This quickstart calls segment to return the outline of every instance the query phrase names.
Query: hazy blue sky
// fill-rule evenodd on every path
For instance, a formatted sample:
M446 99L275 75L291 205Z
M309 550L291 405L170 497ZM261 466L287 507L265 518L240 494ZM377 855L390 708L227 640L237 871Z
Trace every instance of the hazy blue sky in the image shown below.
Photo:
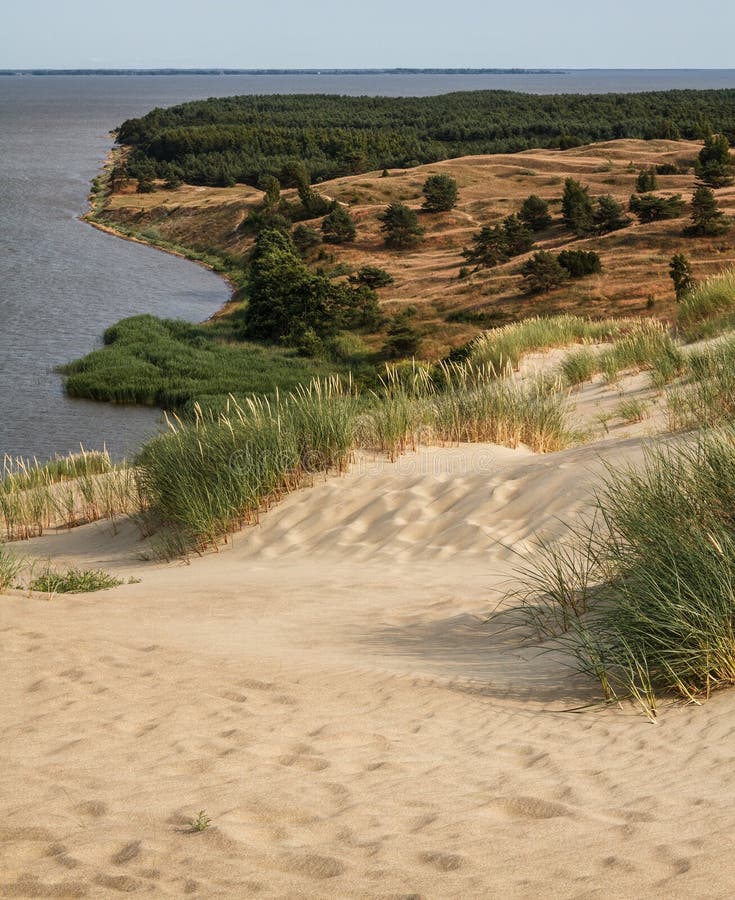
M4 0L0 24L0 68L47 67L231 67L235 68L412 67L734 68L735 1L731 0L619 0L607 3L591 0L370 0L146 0Z

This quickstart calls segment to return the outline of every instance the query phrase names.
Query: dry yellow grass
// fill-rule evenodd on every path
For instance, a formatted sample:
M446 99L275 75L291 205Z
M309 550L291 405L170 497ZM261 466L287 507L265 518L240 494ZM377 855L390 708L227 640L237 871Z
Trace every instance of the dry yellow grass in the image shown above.
M529 315L563 312L594 316L650 315L671 318L675 305L667 266L673 253L684 252L691 258L696 277L708 275L735 261L735 233L712 239L683 238L684 219L637 225L600 237L577 240L562 226L560 208L564 178L572 177L589 186L592 197L608 193L627 207L639 170L661 162L691 165L702 145L695 142L618 140L561 151L535 150L514 154L466 157L405 170L392 170L388 179L375 172L341 178L318 185L318 191L347 205L358 226L357 240L349 246L326 246L334 265L380 265L392 274L395 283L381 292L381 300L389 311L411 304L417 307L416 323L426 334L422 351L428 356L437 355L475 335L480 326L445 320L459 311L483 314L487 322L499 324ZM138 195L130 185L109 199L102 221L124 224L137 230L156 229L163 239L185 246L244 254L253 240L237 230L250 209L261 201L263 193L251 187L211 188L186 185L177 190ZM554 224L540 236L536 249L560 250L567 247L596 250L602 258L603 273L574 283L539 298L524 294L518 269L524 257L518 257L505 264L458 279L462 251L477 229L518 211L523 200L532 193L549 201ZM427 238L417 250L398 253L384 248L378 215L389 202L401 201L420 209L424 179L435 173L447 173L456 179L461 193L457 207L449 213L421 215ZM696 180L691 168L687 175L659 176L659 194L681 193L688 201ZM735 215L735 187L716 192L722 209ZM295 200L295 191L284 191L285 199ZM654 297L654 308L647 308L648 297Z

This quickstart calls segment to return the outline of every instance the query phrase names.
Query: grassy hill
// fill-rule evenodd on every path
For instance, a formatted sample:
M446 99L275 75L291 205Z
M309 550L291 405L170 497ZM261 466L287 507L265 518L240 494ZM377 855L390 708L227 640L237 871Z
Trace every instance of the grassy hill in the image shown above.
M675 308L668 266L672 254L684 251L691 260L696 278L714 273L735 261L735 232L715 238L689 238L682 234L689 217L640 225L635 218L629 227L606 235L577 239L563 224L560 211L564 180L570 176L589 186L592 198L608 193L626 207L639 171L658 164L671 163L687 174L659 175L657 192L661 197L681 193L688 202L695 186L694 161L702 145L697 142L618 140L560 151L532 150L514 154L466 157L403 170L390 170L386 178L380 171L340 178L318 184L318 192L347 206L358 227L355 242L341 246L327 245L312 258L313 265L347 273L365 265L378 265L393 275L394 283L379 292L382 306L389 315L407 307L414 308L413 324L423 335L421 354L428 358L440 356L485 328L539 314L566 312L595 317L640 315L671 319ZM120 186L100 206L92 220L149 242L193 254L236 277L253 243L253 236L239 229L250 211L261 205L263 192L245 185L221 188L186 185L167 191L160 182L153 193L138 194L134 180ZM526 294L519 270L526 256L458 278L464 260L460 253L477 230L519 210L523 200L532 193L548 201L554 222L538 236L534 250L593 249L602 257L602 273L573 282L544 296ZM450 213L419 214L426 238L417 250L397 252L384 248L378 216L388 203L400 201L420 210L424 179L437 172L451 175L459 184L459 203ZM726 214L735 215L735 187L717 191L718 202ZM380 347L385 333L367 336L369 346ZM296 200L296 191L283 191L285 200ZM320 219L304 223L318 229ZM226 310L231 313L239 306L237 301Z

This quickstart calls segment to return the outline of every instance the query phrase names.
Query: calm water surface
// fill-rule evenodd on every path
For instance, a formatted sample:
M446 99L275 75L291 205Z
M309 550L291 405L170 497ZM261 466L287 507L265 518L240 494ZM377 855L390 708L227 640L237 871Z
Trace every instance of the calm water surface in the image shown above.
M106 326L123 317L145 312L199 321L208 317L227 300L228 286L215 275L191 263L104 234L77 220L85 210L89 185L110 147L109 131L127 118L190 99L250 93L322 93L423 96L459 90L505 89L542 93L573 93L735 87L735 71L586 71L557 75L471 75L91 76L0 77L0 454L46 457L84 447L107 447L117 455L133 451L161 425L157 411L66 399L54 367L94 348Z

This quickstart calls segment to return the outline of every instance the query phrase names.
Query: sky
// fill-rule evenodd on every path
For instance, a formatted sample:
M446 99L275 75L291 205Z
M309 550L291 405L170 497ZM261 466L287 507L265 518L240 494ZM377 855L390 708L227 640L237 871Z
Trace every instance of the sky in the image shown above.
M618 0L606 3L593 0L371 0L118 0L4 0L0 23L0 68L156 68L161 67L296 68L480 67L495 68L734 68L735 1L731 0Z

